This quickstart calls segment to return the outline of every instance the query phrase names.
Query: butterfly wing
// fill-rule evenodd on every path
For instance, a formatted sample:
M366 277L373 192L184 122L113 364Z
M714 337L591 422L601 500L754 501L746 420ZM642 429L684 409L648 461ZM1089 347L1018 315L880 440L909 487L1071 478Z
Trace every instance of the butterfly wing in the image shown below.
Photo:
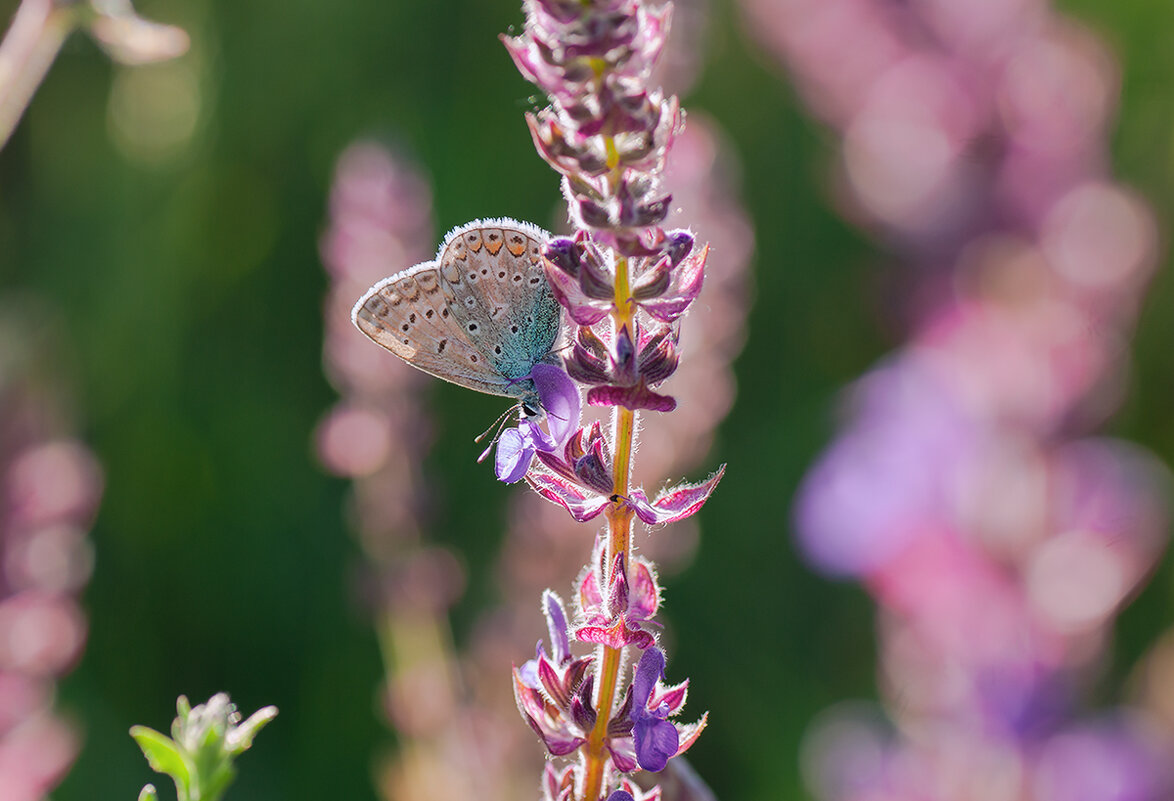
M520 380L529 375L535 363L549 360L560 329L560 309L546 280L542 259L542 248L549 235L534 226L512 220L494 220L474 223L457 229L450 234L438 258L442 283L452 313L469 335L470 340L506 379Z
M462 324L453 314L436 263L427 262L385 279L374 286L358 301L351 316L357 327L372 340L412 365L441 379L484 393L520 398L526 392L498 372L495 366L468 337Z

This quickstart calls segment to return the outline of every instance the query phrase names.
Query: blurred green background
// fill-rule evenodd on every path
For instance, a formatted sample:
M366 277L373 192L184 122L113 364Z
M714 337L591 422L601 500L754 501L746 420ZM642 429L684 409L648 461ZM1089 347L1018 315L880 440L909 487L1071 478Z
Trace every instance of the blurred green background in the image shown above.
M321 304L327 283L317 251L335 158L355 137L375 135L414 155L433 183L438 230L484 216L512 216L549 225L556 215L557 179L535 154L522 118L532 96L496 37L522 21L518 0L324 3L317 0L158 0L137 5L143 16L183 26L193 36L192 52L173 64L134 69L115 66L83 34L70 39L0 159L0 284L5 292L30 290L51 298L64 341L59 370L74 389L80 430L106 468L107 488L93 537L98 561L85 598L91 633L82 663L62 684L60 703L85 729L84 751L55 799L131 799L152 775L126 732L133 723L168 726L179 692L197 701L227 689L246 713L271 702L282 711L247 757L230 799L374 799L372 755L391 739L377 712L378 651L352 585L358 550L339 515L346 484L318 469L309 439L313 426L336 397L321 372ZM802 799L796 755L803 728L818 711L840 699L873 695L872 606L856 586L825 581L799 563L790 539L787 497L832 432L835 392L901 340L879 302L885 256L830 209L826 181L833 148L768 61L748 42L733 4L713 2L702 77L682 102L719 120L743 161L742 189L759 238L748 343L738 363L739 396L709 463L731 465L720 490L702 513L703 540L693 566L668 581L666 615L677 635L670 678L691 677L690 710L711 712L711 725L692 752L693 764L723 799ZM1164 222L1174 208L1174 5L1158 0L1078 1L1060 5L1099 30L1120 58L1125 82L1113 154L1118 177L1145 193ZM502 404L439 385L433 391L438 434L429 469L445 481L435 537L464 553L474 585L455 613L458 639L492 584L477 572L495 554L507 491L472 461L470 418L491 420ZM1162 269L1143 308L1130 395L1113 428L1174 463L1174 277ZM1168 563L1123 617L1103 700L1112 702L1130 665L1174 618L1174 579ZM6 21L16 2L0 2Z

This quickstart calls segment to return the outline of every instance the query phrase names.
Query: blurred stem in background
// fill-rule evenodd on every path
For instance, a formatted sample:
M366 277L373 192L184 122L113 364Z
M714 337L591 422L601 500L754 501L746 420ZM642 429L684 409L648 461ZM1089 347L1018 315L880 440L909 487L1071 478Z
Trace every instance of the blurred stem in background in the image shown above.
M177 27L150 22L137 16L129 0L92 0L88 3L68 0L22 0L0 45L0 149L6 143L66 39L74 30L85 27L111 58L120 63L131 65L167 60L183 54L188 48L188 35Z
M9 296L0 303L0 787L5 797L36 800L56 786L75 758L81 736L74 725L54 711L57 678L74 668L84 646L88 625L77 601L91 574L94 548L87 535L102 493L103 474L91 452L73 436L61 377L53 369L62 362L53 319L43 304Z
M102 472L88 449L70 436L61 376L51 371L63 363L56 338L48 333L55 314L43 304L22 299L18 307L11 297L5 299L0 326L0 406L4 410L0 436L0 566L0 784L6 797L38 799L54 788L76 756L79 736L74 727L53 713L54 679L72 668L82 653L87 625L75 598L91 575L92 547L86 536L102 492ZM135 16L128 2L69 3L29 0L21 3L0 46L0 149L10 136L69 33L83 25L115 60L131 64L170 58L185 51L188 37L179 29L150 23Z
M1086 717L1083 703L1104 671L1116 615L1147 580L1167 543L1169 474L1147 451L1123 442L1088 436L1117 408L1126 386L1128 337L1157 256L1156 224L1136 194L1107 178L1109 122L1120 80L1113 60L1093 34L1038 2L895 4L870 0L819 2L743 1L753 34L788 67L808 107L842 136L835 193L849 217L888 242L905 267L894 301L912 331L911 342L852 387L843 432L808 475L797 501L798 539L810 562L828 574L860 580L880 607L878 678L886 714L858 705L830 711L809 735L804 767L814 793L828 801L859 801L919 797L945 801L1167 800L1174 787L1168 761L1173 742L1149 714L1123 707Z
M94 551L86 536L102 492L102 472L88 448L68 436L61 377L52 371L63 363L57 341L49 332L56 315L40 303L22 299L19 306L7 297L0 324L0 407L3 411L0 439L0 565L0 784L6 797L36 799L48 794L75 759L79 736L72 725L53 714L54 678L74 666L84 646L87 625L76 599L91 574ZM94 0L93 4L25 0L18 7L0 47L0 149L6 144L67 36L84 25L112 58L123 63L135 64L172 58L187 50L187 35L179 28L151 23L136 16L128 2Z
M398 736L397 755L383 764L377 781L384 797L398 801L421 801L434 797L503 799L494 776L508 767L493 754L495 738L475 735L480 730L466 710L466 698L446 613L464 586L462 568L450 552L428 542L426 512L431 496L421 468L431 442L431 423L425 407L429 377L374 347L351 323L351 306L364 291L393 267L427 260L434 237L429 187L417 171L373 142L354 143L338 160L330 204L330 222L321 244L322 259L333 281L325 305L324 367L342 398L317 427L317 452L328 470L353 479L349 517L368 562L361 584L374 615L386 676L382 690L385 710Z

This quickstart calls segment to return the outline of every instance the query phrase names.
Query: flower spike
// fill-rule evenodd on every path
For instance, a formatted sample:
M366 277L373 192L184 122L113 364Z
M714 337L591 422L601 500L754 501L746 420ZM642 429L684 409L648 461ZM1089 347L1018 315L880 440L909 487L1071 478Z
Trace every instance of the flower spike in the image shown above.
M543 801L661 801L659 789L642 790L622 775L641 769L658 772L695 740L706 719L687 726L671 721L685 703L687 681L672 687L663 686L665 655L656 645L661 590L652 562L633 555L632 519L655 525L682 520L699 511L720 480L724 467L701 484L683 484L650 498L629 483L631 453L635 451L636 411L672 412L678 400L658 390L680 367L679 325L702 290L708 249L687 230L663 230L673 199L663 178L668 149L684 126L678 99L647 83L667 37L671 5L639 0L523 0L528 22L520 35L502 39L519 72L549 95L549 107L525 116L537 152L558 173L574 234L550 238L540 253L548 287L570 327L558 354L563 370L539 365L532 376L546 415L545 427L526 419L501 436L496 462L499 479L525 480L537 494L563 507L576 522L590 521L607 512L610 520L577 584L576 614L569 621L560 598L549 590L542 596L553 656L538 648L535 658L515 671L515 690L520 711L554 756L578 754L574 766L544 771ZM561 387L568 382L584 386L588 405L617 407L607 434L598 421L580 428L581 397ZM642 653L626 687L620 673L632 648ZM575 658L570 649L594 645L592 658Z

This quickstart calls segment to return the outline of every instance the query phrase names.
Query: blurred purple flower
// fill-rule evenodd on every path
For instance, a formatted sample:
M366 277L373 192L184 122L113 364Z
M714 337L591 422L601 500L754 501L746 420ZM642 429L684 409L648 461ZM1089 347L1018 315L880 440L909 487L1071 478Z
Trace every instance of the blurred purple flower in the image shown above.
M68 418L63 414L64 390L48 366L61 363L44 331L45 310L23 298L20 309L8 303L0 311L0 406L6 410L0 422L0 796L29 800L44 798L57 785L75 758L81 740L77 730L54 711L56 681L76 665L86 641L87 623L77 597L90 577L94 553L87 534L102 494L103 474L91 451L69 433ZM25 308L36 309L35 316L23 312Z
M851 218L897 249L909 270L904 312L913 333L907 347L857 383L843 432L809 473L795 505L800 544L816 568L860 579L879 604L879 683L897 732L864 736L858 726L842 728L840 741L869 743L870 759L834 759L812 779L820 796L837 801L922 797L951 801L976 797L1049 801L1169 798L1169 776L1154 771L1154 752L1114 727L1057 776L1053 785L1038 779L1051 744L1070 729L1117 612L1151 570L1166 538L1166 469L1134 447L1106 440L1077 439L1110 414L1122 395L1122 349L1154 261L1156 237L1152 215L1132 192L1105 180L1106 130L1119 78L1097 38L1039 2L894 4L873 0L743 0L751 33L786 65L810 108L842 136L835 197ZM853 764L863 766L857 778L841 775Z

